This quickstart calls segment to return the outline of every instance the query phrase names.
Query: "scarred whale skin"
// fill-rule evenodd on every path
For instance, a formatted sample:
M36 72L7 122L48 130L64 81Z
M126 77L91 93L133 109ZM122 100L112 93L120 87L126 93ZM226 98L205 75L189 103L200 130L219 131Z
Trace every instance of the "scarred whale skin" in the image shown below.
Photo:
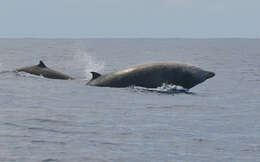
M157 62L155 63L149 63L141 65L132 66L118 71L109 73L104 75L101 75L95 72L91 72L93 76L91 80L86 84L91 86L112 87L120 87L137 86L149 88L155 88L161 86L165 83L166 84L171 84L181 86L187 89L189 89L201 83L210 78L215 76L214 72L207 71L200 68L194 66L181 63L173 62Z
M73 78L67 75L57 71L51 69L46 66L43 62L44 61L40 61L38 65L37 65L26 67L20 68L13 71L18 72L23 72L30 73L30 74L42 76L46 78L55 79L62 79L64 80L73 79Z

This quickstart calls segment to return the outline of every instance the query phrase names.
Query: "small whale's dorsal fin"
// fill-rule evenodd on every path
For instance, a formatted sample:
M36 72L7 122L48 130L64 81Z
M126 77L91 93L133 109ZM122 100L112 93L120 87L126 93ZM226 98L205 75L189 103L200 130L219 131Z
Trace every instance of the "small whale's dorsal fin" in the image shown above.
M44 62L40 60L39 64L37 66L41 68L47 68L47 66L43 63Z
M92 79L90 80L93 80L101 76L102 75L96 72L91 72L92 76Z

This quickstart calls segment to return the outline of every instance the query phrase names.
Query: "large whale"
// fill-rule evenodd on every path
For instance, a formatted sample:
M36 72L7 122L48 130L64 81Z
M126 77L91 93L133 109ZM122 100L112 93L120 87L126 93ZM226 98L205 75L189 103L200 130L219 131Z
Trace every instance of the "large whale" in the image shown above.
M181 86L184 88L189 89L201 83L210 78L215 76L214 72L207 71L200 68L194 66L181 63L173 62L158 62L156 63L149 63L141 65L132 66L118 71L109 73L104 75L102 75L96 72L92 72L92 79L86 84L91 86L112 87L120 87L137 86L149 88L154 88L162 86L164 84L171 84Z
M19 68L13 71L18 72L23 72L30 73L30 74L42 76L47 78L56 79L62 79L64 80L73 79L73 78L67 75L57 71L51 69L46 66L43 62L44 61L40 61L38 65L37 65L26 67Z

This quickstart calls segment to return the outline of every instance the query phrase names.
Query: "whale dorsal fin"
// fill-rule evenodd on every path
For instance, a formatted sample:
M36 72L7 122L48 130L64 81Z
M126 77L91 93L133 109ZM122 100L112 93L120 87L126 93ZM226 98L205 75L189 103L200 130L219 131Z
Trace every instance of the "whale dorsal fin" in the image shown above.
M44 62L40 60L39 64L37 66L41 68L47 68L47 66L43 63Z
M102 75L96 72L91 72L92 76L92 79L90 80L93 80L101 76Z

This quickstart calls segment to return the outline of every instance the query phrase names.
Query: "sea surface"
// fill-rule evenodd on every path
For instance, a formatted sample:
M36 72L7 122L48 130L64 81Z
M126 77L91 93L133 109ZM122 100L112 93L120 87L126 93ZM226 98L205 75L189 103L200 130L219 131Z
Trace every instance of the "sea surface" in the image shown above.
M256 162L260 160L260 39L0 39L0 162L139 162L240 162ZM216 73L216 76L191 89L188 93L176 93L165 87L160 87L152 90L138 87L118 88L94 87L85 85L91 77L89 72L95 71L103 74L133 65L157 61L176 61L194 65ZM39 60L43 61L47 66L76 78L76 80L59 80L49 79L24 73L5 72L21 67L39 64Z

